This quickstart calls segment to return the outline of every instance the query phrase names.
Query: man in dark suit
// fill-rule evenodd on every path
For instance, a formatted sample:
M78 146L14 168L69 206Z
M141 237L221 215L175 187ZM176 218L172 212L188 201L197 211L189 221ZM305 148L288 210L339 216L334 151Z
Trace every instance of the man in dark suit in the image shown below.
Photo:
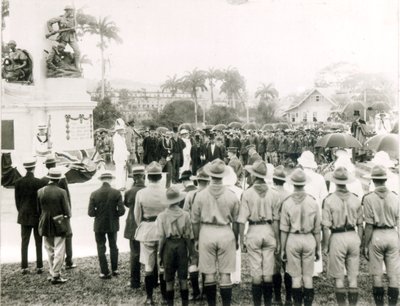
M144 149L143 158L143 163L146 165L150 164L153 160L158 162L159 158L158 149L159 141L155 135L155 131L153 127L150 130L150 134L149 136L144 138L143 143L143 151Z
M34 173L36 162L36 160L32 158L23 162L23 165L27 172L25 176L17 180L15 184L15 201L18 214L17 222L21 225L21 236L22 240L21 245L21 269L23 275L29 273L28 264L28 247L32 230L33 229L36 248L36 255L37 273L40 274L43 272L42 249L42 238L39 234L38 230L39 216L37 209L37 191L45 185L40 179L34 177Z
M179 171L180 167L182 167L184 162L183 155L183 150L185 149L186 145L184 141L179 137L177 128L174 128L174 131L172 139L171 138L172 144L172 182L176 184L179 182Z
M225 158L225 149L223 145L223 140L219 137L214 138L214 134L210 134L210 141L207 146L206 149L205 155L206 159L206 162L210 162L216 159L219 159L224 160Z
M102 279L111 279L111 274L108 265L106 255L106 241L108 237L110 252L112 275L119 276L118 265L117 233L119 230L119 219L125 212L125 208L123 204L121 193L117 190L111 187L111 183L114 176L109 172L105 172L98 178L103 182L102 186L91 194L88 211L88 215L95 218L94 225L94 229L101 272L100 277Z
M65 249L66 256L65 261L65 268L67 269L71 269L76 268L76 265L73 263L72 258L73 253L72 250L72 230L71 232L67 237L66 235L65 244L66 244ZM57 186L66 191L69 205L70 205L70 210L72 210L71 205L71 199L67 179L64 177L59 180ZM50 170L51 169L56 167L56 160L53 156L48 156L45 161L46 168ZM42 178L42 180L46 186L50 180L47 176L46 176Z
M126 221L126 224L124 233L124 237L130 241L130 264L131 268L130 279L130 284L131 288L135 289L140 288L140 269L141 267L139 259L140 257L140 241L135 240L135 236L137 225L134 216L134 209L136 196L137 192L145 187L145 181L144 183L145 175L145 170L144 166L139 165L133 167L132 170L133 181L134 181L132 188L125 192L124 200L124 204L129 210Z
M57 186L58 180L62 178L62 174L60 170L54 168L49 170L48 177L50 180L49 184L38 190L38 209L40 213L39 226L39 234L44 237L45 247L47 251L52 284L63 284L68 280L61 278L61 270L64 263L65 253L65 237L70 234L71 231L69 223L69 218L71 217L70 206L68 202L66 191ZM65 225L63 229L59 228L56 224L54 217L62 218L63 222Z

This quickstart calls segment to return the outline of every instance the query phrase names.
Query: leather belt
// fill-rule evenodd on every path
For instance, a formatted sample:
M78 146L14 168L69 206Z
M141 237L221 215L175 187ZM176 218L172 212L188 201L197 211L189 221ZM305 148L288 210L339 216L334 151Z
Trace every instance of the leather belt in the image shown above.
M170 236L166 239L173 240L179 240L184 238L181 236Z
M394 229L394 227L392 226L385 226L387 225L383 226L375 226L374 224L373 229Z
M144 222L152 222L156 221L157 217L158 216L152 216L154 217L149 217L147 218L143 217L142 220Z
M259 225L272 224L272 221L270 220L257 221L253 221L249 220L249 225Z
M331 232L332 234L337 233L341 233L351 231L355 231L355 227L351 226L346 226L348 227L343 227L332 229L331 228Z

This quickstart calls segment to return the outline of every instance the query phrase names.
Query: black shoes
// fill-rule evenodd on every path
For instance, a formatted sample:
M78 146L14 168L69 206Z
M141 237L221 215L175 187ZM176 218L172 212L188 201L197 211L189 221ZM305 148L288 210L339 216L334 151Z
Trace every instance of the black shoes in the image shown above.
M67 282L67 279L63 279L62 277L54 277L53 279L52 277L51 283L54 285L59 284L63 284Z
M100 279L107 280L107 279L111 279L111 274L110 273L106 274L101 273L100 276L99 274Z
M112 272L112 276L116 277L116 276L120 275L119 271L117 270L116 270Z
M76 264L72 264L70 265L66 265L65 268L67 270L76 268L78 266Z

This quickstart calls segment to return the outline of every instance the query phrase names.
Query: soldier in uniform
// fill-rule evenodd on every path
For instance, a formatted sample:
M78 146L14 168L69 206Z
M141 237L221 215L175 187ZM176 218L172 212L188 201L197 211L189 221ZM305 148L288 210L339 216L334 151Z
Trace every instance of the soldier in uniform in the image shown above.
M335 278L336 297L338 305L342 306L346 305L346 291L348 296L349 305L354 306L357 304L358 296L357 279L359 271L359 264L360 246L363 233L363 216L361 202L359 198L348 190L346 186L356 179L343 167L338 167L334 172L329 175L329 180L336 185L336 191L330 194L324 199L322 209L322 225L324 237L324 243L323 252L328 256L328 275ZM346 268L349 285L348 292L344 286L345 270Z
M47 27L50 34L54 31L53 24L57 23L58 25L59 33L56 41L60 43L65 43L66 46L68 43L73 50L74 54L74 60L75 66L78 70L80 66L80 50L77 42L76 31L76 22L74 14L74 10L72 6L68 5L64 8L65 13L63 15L50 19L47 23Z
M188 306L189 302L188 297L188 285L187 283L189 258L192 254L193 246L191 242L193 238L193 232L190 220L190 214L186 211L182 210L179 205L187 194L181 192L175 187L170 187L166 192L166 197L162 202L170 206L158 215L156 222L159 239L159 244L158 248L160 265L164 268L164 272L166 284L166 295L167 305L174 306L174 285L175 273L178 274L182 304L182 306Z
M224 306L231 304L232 290L232 285L230 274L235 271L236 249L239 247L238 242L238 225L236 222L239 210L239 201L234 193L227 188L222 183L222 178L228 174L225 163L221 159L217 159L212 162L204 166L204 170L211 178L211 183L207 188L197 193L192 208L191 212L195 243L199 250L199 271L205 274L205 282L204 293L206 294L208 305L216 305L216 281L217 265L220 276L220 292Z
M21 81L32 81L32 69L31 62L28 55L26 51L16 48L17 44L14 40L10 40L7 46L9 47L10 51L9 55L5 62L4 62L2 74L5 79L10 82Z
M243 193L237 222L240 224L240 237L242 249L247 248L252 280L252 293L254 305L259 306L261 305L262 294L264 297L264 305L272 305L272 282L274 266L270 263L274 261L274 253L280 253L279 236L279 205L280 199L278 193L268 186L265 181L267 174L267 167L264 161L258 160L252 166L248 165L245 168L253 178L253 185ZM249 228L246 237L246 242L244 246L244 239L245 223L249 221Z
M156 220L158 215L167 207L162 201L165 195L166 189L160 183L162 176L162 168L160 164L156 162L152 162L147 167L147 177L149 182L148 186L138 191L136 195L134 211L135 221L139 228L136 230L135 239L140 242L140 262L144 265L145 277L145 287L147 296L146 305L153 305L154 273L154 269L157 262L157 257L158 241ZM159 274L162 297L165 299L165 294L166 286L163 273Z
M383 261L387 270L387 274L389 281L389 285L387 293L389 306L396 306L399 294L398 281L398 277L400 269L399 246L399 234L395 228L399 226L399 200L397 194L389 190L385 185L387 178L386 168L377 165L372 168L370 176L375 186L375 190L365 195L362 202L364 208L365 228L365 245L364 254L369 262L369 269L370 273L373 277L373 295L376 306L384 306L384 290L382 281L383 271Z
M276 139L275 138L273 134L272 133L268 136L267 141L266 149L267 153L267 162L272 164L275 165L276 165L276 152L278 148Z
M193 202L195 198L197 193L201 191L207 187L210 181L209 174L205 173L203 167L197 170L196 176L192 176L190 179L197 182L197 189L195 190L189 191L186 195L183 209L191 213ZM198 257L198 250L194 250L189 267L189 272L190 280L192 287L192 300L197 301L201 299L201 296L198 278L199 280ZM194 243L194 241L191 242ZM204 282L204 276L203 279Z
M304 187L306 184L306 175L304 171L298 168L293 171L289 179L290 183L294 186L294 191L282 204L280 224L281 235L282 261L287 261L287 271L292 277L293 286L292 290L294 305L301 306L304 298L304 306L311 306L314 298L313 280L312 278L314 270L314 259L319 260L320 256L319 252L321 236L321 230L320 226L321 218L318 204L315 199L304 191Z

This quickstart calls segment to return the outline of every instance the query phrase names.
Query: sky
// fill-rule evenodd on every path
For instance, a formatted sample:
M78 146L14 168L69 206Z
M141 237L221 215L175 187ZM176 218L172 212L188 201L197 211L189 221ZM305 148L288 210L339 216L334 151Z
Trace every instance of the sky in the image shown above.
M77 8L83 7L87 13L97 16L109 16L119 27L123 43L119 45L112 42L107 52L110 63L106 78L128 79L136 82L160 84L175 73L179 76L196 67L200 69L236 67L245 78L249 91L253 93L261 83L273 83L282 95L301 91L312 86L315 75L319 70L334 62L344 61L357 64L362 71L383 73L390 79L397 83L398 67L398 3L394 0L377 1L365 0L252 0L242 5L231 5L225 0L70 0L51 0L54 7L54 1L60 2L60 8L71 3ZM94 65L85 67L85 77L100 79L100 56L95 37L85 36L80 41L81 53L89 55Z

